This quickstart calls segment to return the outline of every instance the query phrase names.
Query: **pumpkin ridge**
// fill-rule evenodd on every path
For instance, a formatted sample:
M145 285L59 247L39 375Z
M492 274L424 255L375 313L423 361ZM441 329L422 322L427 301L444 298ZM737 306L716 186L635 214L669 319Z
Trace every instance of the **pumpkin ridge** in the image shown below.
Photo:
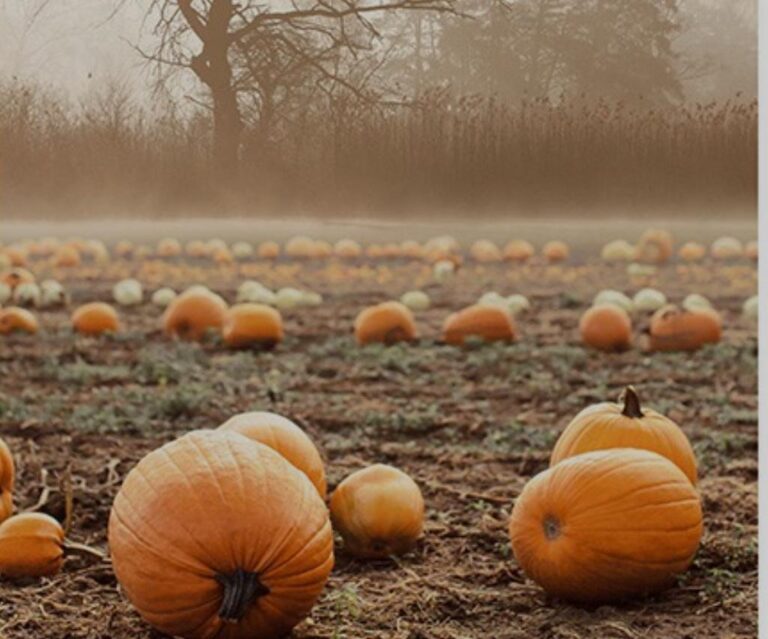
M324 522L324 523L309 539L305 541L303 546L300 551L296 553L278 565L269 567L269 571L278 571L284 568L295 559L298 554L306 551L306 548L313 544L321 533L324 533L328 522ZM281 578L289 578L298 576L315 569L322 564L317 564L311 568L297 573L289 573L285 575L281 575Z
M629 492L599 503L600 504L592 504L585 510L580 511L572 516L571 519L581 517L588 513L592 513L596 510L615 502L618 499L625 500L630 496L636 496L646 490L657 490L662 486L679 484L679 481L673 481L666 480L653 484L647 484L629 491ZM634 510L634 506L625 510L618 511L619 513ZM691 482L685 476L685 484L689 486ZM669 462L682 473L683 471L678 468L675 464Z
M607 551L585 543L585 547L591 551L613 560L631 564L659 566L664 566L673 565L683 561L687 561L697 553L698 547L693 553L689 553L685 555L664 560L650 560L646 558L638 559Z
M292 521L288 530L283 533L283 537L281 543L271 552L270 556L263 561L263 572L270 571L276 567L273 562L277 561L281 553L288 543L293 541L293 534L299 524L299 518L297 517ZM277 568L293 560L299 554L304 552L308 543L304 543L299 550L288 559L278 564ZM306 486L301 495L301 507L297 510L303 513L307 495ZM290 468L301 474L308 481L308 477L280 455L281 457ZM322 526L314 532L310 539L316 537L318 533L322 531ZM316 491L313 485L311 490Z

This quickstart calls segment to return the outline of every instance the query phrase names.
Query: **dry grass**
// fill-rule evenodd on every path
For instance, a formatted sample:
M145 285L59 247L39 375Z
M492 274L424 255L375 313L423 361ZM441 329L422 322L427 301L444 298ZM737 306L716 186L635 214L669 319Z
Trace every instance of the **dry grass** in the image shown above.
M54 217L141 212L177 215L225 209L250 213L306 210L337 215L399 211L401 215L426 208L521 211L547 207L566 211L581 207L666 207L699 212L701 206L755 209L757 103L737 98L728 102L663 108L596 101L583 97L554 104L542 101L511 105L484 98L452 99L438 92L425 96L418 107L379 108L343 101L313 105L301 120L281 121L264 144L254 144L254 132L245 133L241 174L224 187L209 176L210 128L206 114L182 116L169 104L152 113L134 107L131 97L118 89L107 90L78 105L38 88L12 84L0 87L0 156L5 203L21 213L37 212Z

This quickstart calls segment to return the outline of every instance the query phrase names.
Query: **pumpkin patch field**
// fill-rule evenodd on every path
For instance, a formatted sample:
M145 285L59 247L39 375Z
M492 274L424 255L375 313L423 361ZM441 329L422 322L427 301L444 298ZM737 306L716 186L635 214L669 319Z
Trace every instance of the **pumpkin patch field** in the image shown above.
M636 223L623 234L597 224L579 234L543 224L536 233L507 224L479 237L477 229L356 230L315 229L281 235L255 223L244 233L144 227L141 236L87 232L0 239L0 639L66 639L191 638L317 639L732 638L757 636L757 247L749 224L726 234L689 223L674 228Z

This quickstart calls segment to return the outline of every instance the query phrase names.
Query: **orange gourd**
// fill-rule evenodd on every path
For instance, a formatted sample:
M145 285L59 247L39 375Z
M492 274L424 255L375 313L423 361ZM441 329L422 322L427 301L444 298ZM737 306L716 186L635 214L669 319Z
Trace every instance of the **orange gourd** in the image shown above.
M470 254L474 260L483 263L489 263L501 261L503 255L501 250L492 242L488 240L477 240L470 248Z
M309 612L322 591L333 565L333 537L326 507L308 478L272 449L235 433L216 431L194 431L148 454L128 475L116 497L110 514L108 536L114 570L123 592L146 621L165 634L191 639L277 639L288 634Z
M59 572L63 563L64 551L64 532L60 524L50 516L39 513L24 513L7 518L0 526L0 575L13 578L52 576Z
M327 488L323 461L315 445L305 432L292 421L275 413L254 411L235 415L219 427L220 430L235 432L268 446L280 454L295 467L304 473L316 488L321 498L325 499Z
M350 239L340 239L334 246L334 252L336 256L345 259L354 259L359 258L362 254L362 249L358 242Z
M6 335L15 332L25 332L31 334L36 334L39 330L39 324L37 319L31 312L26 309L18 307L9 307L5 309L0 309L0 335Z
M667 262L671 257L673 253L673 242L671 234L664 230L654 229L650 229L643 233L636 248L636 259L641 262L656 264L662 264Z
M275 242L271 241L267 241L260 244L257 252L259 257L263 259L276 259L280 254L280 246Z
M387 344L391 344L401 341L409 341L416 338L416 328L413 316L410 310L399 302L392 301L365 308L357 317L354 324L354 329L357 342L362 345L378 342Z
M201 258L205 257L210 253L205 243L201 240L190 240L185 246L185 252L188 257L195 258Z
M563 460L579 454L598 450L620 448L635 448L647 450L660 454L676 464L695 486L697 479L697 462L689 440L676 423L654 410L642 408L635 389L627 386L619 403L606 402L587 407L570 422L558 439L551 456L550 465L553 466Z
M714 309L706 308L699 308L688 311L681 309L674 305L666 305L660 309L652 316L650 324L650 350L655 351L691 351L696 350L706 344L719 342L722 334L722 321L719 315Z
M21 284L30 283L35 283L35 277L29 270L19 267L15 267L5 272L0 276L0 280L12 289L14 289Z
M558 263L567 260L569 256L569 248L563 241L551 241L546 243L542 249L542 253L546 260L551 263Z
M472 337L482 338L486 341L514 341L517 337L515 325L509 312L500 306L476 304L448 316L443 325L443 339L446 343L454 345L463 345L466 339Z
M192 290L184 293L175 298L168 306L163 315L162 321L164 330L167 335L190 340L201 340L208 330L220 330L225 320L227 305L218 295L207 291Z
M588 309L582 316L579 323L579 329L582 341L586 345L596 349L608 352L619 352L627 350L631 347L632 333L632 326L630 317L623 309L613 304L599 304Z
M13 495L15 476L15 468L12 455L6 443L0 437L0 522L4 521L13 514Z
M115 309L109 304L102 302L93 302L82 305L73 312L71 319L74 330L81 334L94 336L109 332L118 332L120 325L119 318Z
M81 264L81 257L79 251L71 245L63 245L56 250L53 260L54 266L67 268L76 267Z
M163 258L172 258L180 256L183 251L181 243L177 240L173 238L163 238L158 243L156 251L157 256Z
M529 481L516 501L509 523L509 532L514 555L526 575L555 597L592 604L606 603L659 591L673 584L676 576L690 565L702 537L702 511L699 496L686 475L668 459L650 451L635 449L613 449L582 454L562 461Z
M424 504L420 489L408 475L398 469L388 465L376 464L352 474L342 481L333 493L330 504L331 516L334 526L344 540L346 549L353 555L364 558L379 558L404 554L414 547L423 530Z
M706 248L701 244L694 242L687 242L678 250L678 255L683 261L690 262L694 262L702 260L706 255Z
M276 309L266 305L254 303L243 303L231 307L226 313L222 328L223 341L230 347L239 348L254 344L271 346L282 341L284 336L282 317Z
M511 240L505 247L503 253L504 259L515 262L524 262L530 259L535 253L534 247L528 242L524 240Z

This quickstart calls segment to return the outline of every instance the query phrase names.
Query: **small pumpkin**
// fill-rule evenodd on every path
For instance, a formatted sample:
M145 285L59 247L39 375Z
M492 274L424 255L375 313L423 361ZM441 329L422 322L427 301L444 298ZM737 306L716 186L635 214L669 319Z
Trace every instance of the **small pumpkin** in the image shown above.
M261 242L257 250L258 258L267 259L275 259L279 257L281 251L280 246L275 242L271 241Z
M295 236L287 241L285 245L285 253L288 257L295 258L312 258L315 251L315 242L310 238L306 236Z
M631 347L632 337L632 325L630 317L625 310L613 304L602 304L590 308L582 316L579 323L579 331L583 343L593 348L608 352L619 352L627 350Z
M227 309L227 305L221 297L207 290L190 289L177 297L170 303L163 314L162 321L164 332L168 335L190 340L201 340L208 330L220 330L223 325Z
M456 265L453 260L445 259L441 259L434 263L433 268L433 277L435 281L441 284L445 283L451 280L455 274L457 269Z
M663 292L657 290L652 288L643 288L637 292L633 298L633 305L636 310L642 312L654 312L660 308L667 304L667 299Z
M597 294L593 300L593 306L604 304L612 304L621 308L630 314L634 311L634 301L622 292L611 289L604 289Z
M181 243L177 239L168 237L170 238L164 238L159 241L156 248L156 253L158 257L165 258L172 258L180 256L183 251Z
M699 308L691 310L682 310L674 305L668 305L658 310L652 317L650 324L650 350L655 351L691 351L696 350L706 344L719 342L722 334L722 321L718 313L710 308Z
M496 244L489 240L482 239L474 242L470 248L470 254L474 260L483 263L489 263L501 261L503 256L502 252Z
M74 330L85 335L98 335L109 332L118 332L120 325L119 318L117 312L111 305L103 302L93 302L82 305L73 312L71 319Z
M35 283L36 279L34 275L31 272L24 268L16 267L2 273L0 280L9 286L13 290L18 286L25 283Z
M744 248L741 241L732 237L722 237L715 240L712 244L710 250L711 256L717 260L731 260L739 258L744 255Z
M196 259L206 257L208 254L208 250L206 244L201 240L192 240L186 243L184 250L187 256Z
M413 316L410 310L400 302L390 301L366 308L355 318L354 329L357 344L364 345L377 342L387 344L391 344L402 341L410 341L416 338L417 332Z
M263 304L246 303L235 305L226 311L222 327L222 333L223 341L229 346L235 348L243 347L253 344L274 345L282 341L284 336L282 317L279 312L275 309Z
M643 263L656 264L662 264L667 262L671 257L673 253L673 240L671 234L665 230L657 229L649 229L641 235L636 248L636 255L635 259Z
M514 555L526 575L556 597L591 604L606 603L660 591L674 584L676 575L688 568L696 552L702 535L702 511L699 496L686 475L673 463L656 453L637 449L612 449L581 454L562 461L528 481L515 503L509 525L509 532Z
M50 516L39 513L24 513L7 518L0 526L0 575L13 578L53 576L59 572L63 563L64 553L64 532L60 524Z
M359 258L362 254L362 249L359 243L350 239L340 239L334 246L334 254L338 257L345 259L354 259Z
M752 322L757 322L759 314L759 298L757 294L747 299L742 306L742 314L745 319Z
M254 441L260 442L276 451L294 466L305 474L316 488L321 498L325 499L327 488L323 461L315 445L305 432L291 420L275 413L255 411L239 414L232 417L218 428L223 431L236 432Z
M676 423L654 410L642 407L637 393L632 386L625 388L619 403L606 402L587 407L572 420L561 434L553 449L550 462L550 467L567 458L583 453L598 450L620 448L638 448L658 453L676 464L695 486L697 479L697 462L689 440Z
M0 309L0 335L6 335L15 332L23 332L31 334L36 334L39 330L39 324L37 319L29 310L18 307L10 307L5 309Z
M443 325L443 339L446 343L454 345L463 345L466 339L472 337L481 338L486 341L514 341L517 337L517 332L513 319L506 306L506 301L503 297L504 306L493 304L476 304L448 316Z
M698 309L712 309L713 307L709 299L702 295L697 293L691 293L685 297L681 305L683 309L690 311Z
M117 257L124 258L128 258L132 256L135 251L135 246L133 242L126 240L120 240L115 244L114 248L114 252Z
M706 255L706 248L701 244L694 242L687 242L682 245L678 252L678 256L684 261L689 262L694 262L701 261Z
M254 252L253 246L248 242L242 241L238 241L233 244L231 251L233 257L237 260L245 260L253 256Z
M163 287L158 289L152 294L151 299L152 304L161 308L165 308L177 297L177 293L171 288L167 287Z
M535 250L532 244L525 240L512 240L507 243L503 251L503 256L505 260L516 262L525 262L532 258L535 253Z
M401 296L400 301L406 307L414 311L424 311L430 308L431 301L427 293L419 290L413 290L405 293Z
M109 520L108 537L114 571L124 593L145 620L165 634L187 639L246 638L278 639L288 634L309 612L322 591L333 565L333 537L326 507L308 478L272 449L233 432L194 431L148 454L127 476L114 501Z
M551 241L546 243L542 249L542 253L546 260L551 263L558 263L567 260L569 256L569 249L567 244L561 241Z
M140 282L132 278L119 281L114 285L112 290L113 298L118 305L123 306L133 306L141 304L143 300L143 288Z
M406 473L389 465L377 464L353 473L343 480L333 493L330 504L331 517L335 528L341 535L348 551L353 555L364 558L382 558L406 553L414 547L423 530L424 512L424 501L419 487Z
M53 259L54 266L67 268L76 267L81 264L81 257L79 251L75 248L69 245L63 245L57 249Z
M748 242L745 246L744 251L745 256L749 259L753 261L758 261L759 255L759 247L758 242L753 240Z
M400 246L402 255L407 258L420 259L424 257L424 249L416 240L404 240Z
M615 240L606 244L601 251L601 260L608 262L629 262L633 260L635 255L635 249L630 243L625 240Z
M9 448L5 442L0 437L0 523L13 514L13 495L15 476L15 468L13 458Z

